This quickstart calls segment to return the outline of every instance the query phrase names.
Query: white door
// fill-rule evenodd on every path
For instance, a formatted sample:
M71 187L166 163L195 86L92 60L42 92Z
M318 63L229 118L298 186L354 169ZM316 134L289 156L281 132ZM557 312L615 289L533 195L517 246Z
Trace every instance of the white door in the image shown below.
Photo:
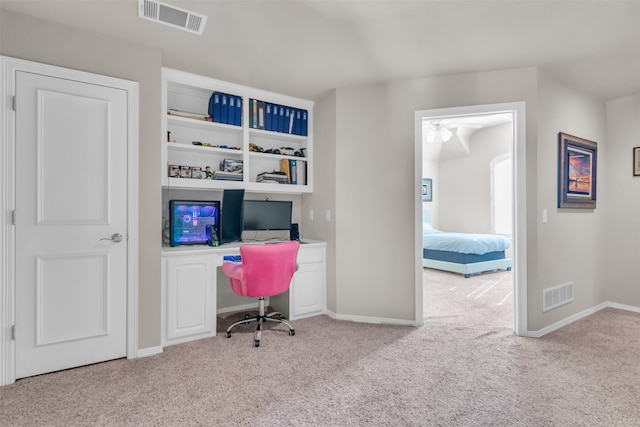
M20 71L16 75L16 281L15 365L17 378L94 363L126 356L127 249L127 94L125 90Z

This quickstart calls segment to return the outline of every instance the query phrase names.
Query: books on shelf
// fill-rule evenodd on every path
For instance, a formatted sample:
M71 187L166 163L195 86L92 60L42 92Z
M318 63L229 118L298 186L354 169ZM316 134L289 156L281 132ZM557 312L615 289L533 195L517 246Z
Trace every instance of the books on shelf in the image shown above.
M302 136L308 136L308 114L307 110L300 109L266 102L255 99L250 99L249 116L250 128Z
M267 183L288 184L288 179L286 175L280 173L272 172L263 172L259 174L258 173L256 181L258 182Z
M227 172L219 170L217 170L213 172L213 180L217 180L243 181L243 173L241 172Z
M280 163L280 170L287 178L287 182L293 185L306 185L307 179L307 162L303 160L293 159L282 159Z

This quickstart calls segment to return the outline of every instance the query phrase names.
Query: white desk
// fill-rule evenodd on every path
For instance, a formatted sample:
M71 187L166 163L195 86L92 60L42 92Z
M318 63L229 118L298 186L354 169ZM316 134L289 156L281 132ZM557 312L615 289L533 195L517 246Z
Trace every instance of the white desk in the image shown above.
M224 255L239 255L240 246L246 244L258 244L266 242L243 241L225 244L217 247L201 246L192 246L162 247L162 325L163 346L209 337L216 335L216 314L217 310L216 285L218 281L219 268L222 264ZM270 297L269 305L290 320L322 314L326 311L326 243L302 239L297 259L298 267L289 290L283 294ZM257 311L257 299L246 299L249 303L254 302Z

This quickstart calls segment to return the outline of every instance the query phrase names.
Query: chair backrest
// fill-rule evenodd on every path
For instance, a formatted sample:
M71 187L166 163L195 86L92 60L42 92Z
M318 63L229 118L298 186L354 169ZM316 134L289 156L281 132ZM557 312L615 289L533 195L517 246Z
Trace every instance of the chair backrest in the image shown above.
M245 276L246 296L253 297L263 297L275 295L285 292L289 287L297 266L296 262L299 245L299 241L286 241L288 242L258 245L251 244L240 246L240 252Z

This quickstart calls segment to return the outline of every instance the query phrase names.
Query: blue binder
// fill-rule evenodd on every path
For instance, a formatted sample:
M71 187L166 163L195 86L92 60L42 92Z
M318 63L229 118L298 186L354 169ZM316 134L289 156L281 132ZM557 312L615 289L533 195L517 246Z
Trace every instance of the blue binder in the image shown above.
M308 114L307 110L302 110L301 132L302 137L303 136L308 136L308 121L307 114Z
M295 116L294 129L293 133L296 135L301 135L301 128L302 112L300 109L296 109L295 112Z
M228 110L227 124L235 124L235 122L236 106L235 108L236 97L232 95L229 95Z
M221 123L228 123L228 110L229 112L228 106L229 102L228 101L229 96L226 94L221 94Z
M273 113L272 109L273 105L265 102L265 130L270 131L272 131Z
M283 132L284 128L285 116L285 107L283 106L279 106L278 126L277 129L278 132Z
M214 92L211 96L209 102L208 113L212 118L214 122L220 122L221 118L220 101L220 95L218 92Z
M236 99L236 106L235 123L233 123L237 126L242 126L243 114L243 100L241 96L237 96Z

